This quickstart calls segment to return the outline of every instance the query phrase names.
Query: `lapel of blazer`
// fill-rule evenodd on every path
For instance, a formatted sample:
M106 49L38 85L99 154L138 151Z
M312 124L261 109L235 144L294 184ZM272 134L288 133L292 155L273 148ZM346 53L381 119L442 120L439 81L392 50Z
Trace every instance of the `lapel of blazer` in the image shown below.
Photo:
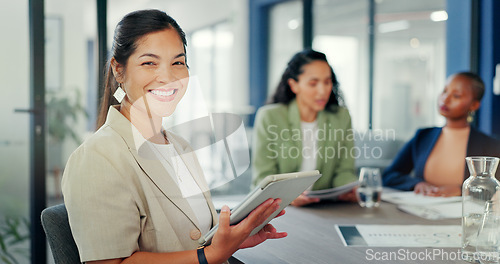
M177 136L167 130L167 136L173 145L193 177L197 185L198 185L204 196L212 215L212 226L215 226L214 219L216 219L217 214L213 203L207 201L211 201L211 198L209 188L203 173L201 166L200 166L194 151L187 143L183 143L181 140L177 140Z
M288 120L289 128L292 136L294 133L294 131L299 131L300 136L300 140L290 140L291 144L298 149L301 154L302 152L302 134L300 122L301 122L300 118L300 114L296 100L296 98L289 103L288 108ZM296 170L299 170L302 162L302 155L298 155L298 156L294 161L297 166ZM282 144L284 143L283 141Z
M327 114L325 110L318 112L317 119L317 125L318 133L322 131L324 134L325 139L331 140L328 135L329 130L328 129L328 118ZM316 142L319 155L315 158L317 158L316 163L316 169L320 171L323 171L323 164L325 164L325 157L322 156L325 155L326 151L325 149L327 144L327 140L319 140L319 135ZM325 131L322 130L327 130Z
M168 199L199 229L200 227L197 219L192 209L187 200L183 197L181 192L177 185L176 181L170 176L175 174L174 170L168 169L166 170L162 163L158 159L146 141L128 119L127 119L116 109L112 106L109 110L106 122L112 128L123 138L128 147L130 152L134 157L138 164L147 176L157 187L163 194Z

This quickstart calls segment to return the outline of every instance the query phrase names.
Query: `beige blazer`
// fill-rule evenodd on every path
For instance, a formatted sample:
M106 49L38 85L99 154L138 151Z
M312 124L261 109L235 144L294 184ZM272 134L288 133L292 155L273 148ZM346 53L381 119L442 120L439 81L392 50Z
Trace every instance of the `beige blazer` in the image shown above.
M201 236L197 218L172 177L176 173L167 169L154 157L145 155L148 144L142 144L141 137L137 137L137 131L128 120L114 107L110 107L106 122L97 132L88 139L71 155L66 166L62 181L63 193L72 232L80 253L81 261L87 261L127 257L136 251L159 252L169 252L196 249L199 245L196 240ZM168 137L180 155L199 186L211 211L211 215L207 215L213 226L217 223L217 215L211 200L210 193L201 168L194 152L181 137L168 132Z

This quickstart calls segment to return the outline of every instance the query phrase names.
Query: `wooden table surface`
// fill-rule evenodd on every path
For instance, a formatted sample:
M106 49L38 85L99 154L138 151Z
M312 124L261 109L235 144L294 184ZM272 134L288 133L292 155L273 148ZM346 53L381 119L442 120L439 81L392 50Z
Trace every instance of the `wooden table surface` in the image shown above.
M468 263L460 260L459 248L403 248L381 247L345 247L335 228L335 224L344 225L368 224L421 225L461 225L461 219L429 220L408 214L399 210L393 204L382 202L379 208L361 208L357 203L329 202L323 202L311 206L299 208L290 206L286 208L286 214L279 218L273 219L271 223L280 231L288 231L288 236L282 239L266 241L256 247L237 251L233 257L244 263L252 263L261 264L270 263L274 264L287 263L313 264L350 263ZM388 253L393 255L392 260L384 260L383 256L389 257Z

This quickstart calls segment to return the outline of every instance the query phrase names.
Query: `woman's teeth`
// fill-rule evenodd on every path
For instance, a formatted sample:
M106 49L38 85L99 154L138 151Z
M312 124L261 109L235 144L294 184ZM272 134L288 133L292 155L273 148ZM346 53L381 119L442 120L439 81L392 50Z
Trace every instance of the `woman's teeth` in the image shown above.
M176 90L174 89L172 90L167 91L161 90L151 90L150 92L155 95L162 96L169 96L174 94Z

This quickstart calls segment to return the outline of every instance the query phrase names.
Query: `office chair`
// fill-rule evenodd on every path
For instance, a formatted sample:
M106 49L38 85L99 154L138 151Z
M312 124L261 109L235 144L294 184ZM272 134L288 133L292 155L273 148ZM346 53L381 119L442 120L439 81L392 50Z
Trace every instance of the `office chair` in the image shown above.
M44 209L41 214L41 221L50 247L54 258L55 264L66 264L81 263L77 247L72 235L68 220L67 210L64 204L60 204Z
M81 263L79 253L75 242L72 235L68 220L66 208L64 204L60 204L44 209L41 214L41 221L50 247L54 258L55 264L72 264ZM242 262L232 256L229 260L229 264L242 264Z

